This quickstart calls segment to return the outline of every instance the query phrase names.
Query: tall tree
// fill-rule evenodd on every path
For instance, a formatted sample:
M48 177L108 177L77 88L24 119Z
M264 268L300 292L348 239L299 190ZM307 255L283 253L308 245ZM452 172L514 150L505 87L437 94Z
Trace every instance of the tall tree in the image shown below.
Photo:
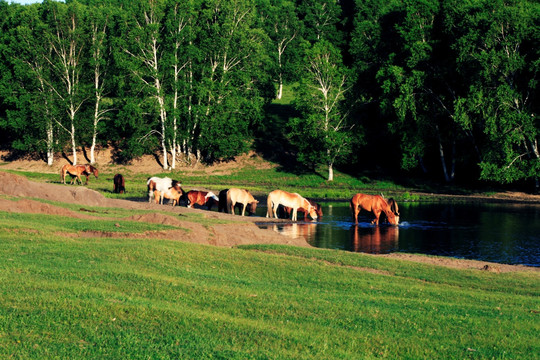
M168 123L167 119L166 90L164 86L165 71L163 61L163 34L164 2L160 0L152 0L147 3L143 2L136 3L136 7L132 10L135 20L129 34L124 50L131 57L131 61L129 70L135 79L143 85L144 94L149 96L155 101L149 105L150 117L157 115L158 121L157 130L154 126L145 136L158 135L160 143L162 156L162 167L169 170L166 137Z
M346 95L349 90L347 83L347 72L343 65L339 51L330 43L323 40L317 43L307 51L305 73L298 88L297 107L304 117L292 119L290 125L292 129L292 141L298 146L300 159L316 163L322 163L326 165L328 170L328 181L334 181L334 164L349 153L352 141L350 132L349 115L351 108L346 105Z
M538 115L538 91L540 28L540 4L532 1L488 1L479 0L465 3L449 1L445 4L446 22L457 41L454 46L458 54L459 71L467 75L470 82L468 94L460 103L459 125L470 131L478 129L477 133L485 138L486 145L482 147L481 178L505 183L525 179L534 179L538 189L540 174L540 153L538 145L540 130L540 123Z
M55 78L48 85L60 101L60 105L67 115L59 118L57 124L69 135L73 159L73 164L77 164L77 141L78 115L87 96L86 90L82 81L82 73L85 59L84 52L86 43L83 18L84 14L82 6L75 2L68 5L60 3L46 1L43 4L50 31L47 41L52 51L45 58Z
M270 0L266 1L259 1L257 6L261 20L261 25L265 30L270 39L270 55L276 64L273 71L277 85L277 93L276 98L281 100L283 93L283 89L284 81L292 76L292 66L295 62L299 62L302 58L295 59L295 54L301 53L298 48L301 29L301 23L296 12L296 8L293 2L288 0Z
M60 117L57 100L53 92L54 74L47 58L52 54L52 45L49 40L49 28L44 20L44 5L37 5L18 7L12 5L12 14L10 28L2 33L6 36L9 52L3 52L9 55L7 59L11 64L12 72L3 73L3 77L10 73L13 77L10 82L9 93L4 98L12 103L12 110L7 113L7 124L17 136L12 145L16 150L35 151L45 154L46 161L49 166L53 165L55 152L59 142L56 129Z
M91 132L90 161L93 165L96 162L95 157L95 150L97 143L100 130L100 123L107 119L107 114L113 109L105 103L105 99L107 88L106 84L111 81L107 73L110 68L111 54L110 45L108 40L109 16L111 9L102 7L92 7L88 9L88 21L90 40L90 51L89 66L92 71L93 77L93 108Z

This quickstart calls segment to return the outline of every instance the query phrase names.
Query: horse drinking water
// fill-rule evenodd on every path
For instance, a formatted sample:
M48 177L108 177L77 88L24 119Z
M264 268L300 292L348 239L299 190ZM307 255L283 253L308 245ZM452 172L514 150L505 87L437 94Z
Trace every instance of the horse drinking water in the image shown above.
M297 212L299 208L305 209L311 218L315 220L317 219L317 214L316 209L312 206L308 200L304 198L300 195L296 193L290 193L280 190L275 190L270 192L267 199L268 208L266 217L273 217L277 218L277 212L279 205L292 208L292 221L297 221Z
M398 222L395 215L390 208L387 202L379 195L368 195L359 193L354 195L350 201L350 205L353 217L355 224L358 224L358 215L361 210L363 210L374 213L375 219L370 223L378 225L381 212L384 212L387 218L389 223L396 226Z
M73 184L74 180L77 179L81 185L82 184L81 175L86 176L86 181L85 185L89 184L88 183L89 177L92 173L97 180L98 176L98 169L89 164L83 165L77 165L65 164L61 169L61 180L64 185L65 183L65 179L66 175L71 175L71 180L70 184Z
M279 207L278 216L284 218L289 218L291 214L292 210L290 207L286 207L282 205L282 206ZM322 218L323 214L321 205L310 199L307 199L312 206L314 207L317 214L317 218ZM301 207L302 208L298 208L298 212L300 212L304 213L304 219L308 220L307 216L308 212L307 210Z

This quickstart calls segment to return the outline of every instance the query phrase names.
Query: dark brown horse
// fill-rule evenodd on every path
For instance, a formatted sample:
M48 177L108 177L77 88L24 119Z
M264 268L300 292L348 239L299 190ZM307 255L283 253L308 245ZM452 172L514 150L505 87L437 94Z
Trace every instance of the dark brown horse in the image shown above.
M122 194L125 193L125 181L124 177L120 174L116 174L114 177L113 182L113 189L114 193L118 193Z
M384 198L379 195L368 195L359 193L354 195L350 201L350 205L353 217L353 221L358 225L358 215L361 210L372 212L375 218L371 223L378 225L381 212L384 212L390 224L394 225L398 224L396 217L390 208L390 207Z
M214 204L218 204L219 209L219 199L214 193L210 192L201 191L195 190L191 190L186 194L187 200L187 207L190 208L196 204L201 206L206 205L210 211Z
M279 213L279 217L287 219L291 216L292 208L283 206L280 206ZM314 207L317 214L317 218L321 218L323 215L322 209L321 205L310 199L307 199L312 206ZM297 212L302 212L304 213L304 217L305 221L310 219L305 215L307 214L307 210L303 208L299 208Z
M77 179L81 185L82 184L81 175L86 176L86 181L85 185L88 185L89 176L93 174L97 180L98 176L98 169L89 164L83 165L73 165L67 164L62 167L61 172L61 180L65 185L65 178L67 174L71 176L71 183L72 185L75 179Z

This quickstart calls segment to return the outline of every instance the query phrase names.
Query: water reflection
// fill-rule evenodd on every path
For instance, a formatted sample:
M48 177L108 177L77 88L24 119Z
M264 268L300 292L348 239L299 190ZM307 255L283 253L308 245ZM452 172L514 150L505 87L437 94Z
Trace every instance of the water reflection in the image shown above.
M317 225L314 223L297 223L285 224L279 223L281 224L272 224L270 225L273 230L278 232L286 236L293 238L303 238L307 240L313 238L317 229Z
M304 238L313 246L322 248L339 249L358 252L376 253L405 252L447 256L513 264L540 266L540 206L499 204L458 204L438 203L434 204L410 203L400 204L402 222L397 226L371 226L372 214L360 214L358 227L353 224L348 203L323 204L324 217L315 222L268 224L259 226L273 229L287 236Z
M377 254L388 253L398 250L399 226L381 226L369 227L351 226L352 240L352 246L351 250L357 252L361 252Z

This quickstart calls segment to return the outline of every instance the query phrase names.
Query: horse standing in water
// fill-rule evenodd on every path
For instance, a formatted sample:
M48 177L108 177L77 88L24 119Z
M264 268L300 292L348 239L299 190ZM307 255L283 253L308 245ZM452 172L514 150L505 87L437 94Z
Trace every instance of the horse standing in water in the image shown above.
M113 192L122 194L125 193L125 182L124 178L121 174L117 174L114 176L113 183Z
M152 177L147 180L147 186L149 201L151 203L152 197L156 197L156 203L158 203L157 196L159 196L159 203L163 204L164 195L170 188L174 188L178 191L183 191L180 186L181 186L180 182L171 179L167 177L163 178L156 177Z
M292 208L292 221L297 221L297 212L299 208L304 208L312 219L317 219L317 213L315 209L308 200L304 198L300 195L296 193L290 193L280 190L275 190L270 192L267 199L268 208L266 217L273 217L277 218L277 212L279 205Z
M354 195L350 201L350 205L353 216L354 223L358 225L358 215L361 210L365 210L374 214L375 218L371 223L377 225L379 224L379 219L381 212L384 212L390 224L394 225L398 224L396 217L390 208L387 202L379 195L368 195L359 193Z
M81 185L82 184L81 175L86 176L86 181L85 185L87 185L89 180L89 175L93 174L97 180L98 176L98 169L89 164L83 165L73 165L67 164L62 167L61 172L61 179L63 184L65 184L65 179L66 175L71 175L71 180L70 184L73 184L74 180L77 179Z
M321 205L310 199L307 199L312 206L314 207L317 214L317 218L322 218L323 214ZM282 205L279 209L280 210L279 215L284 218L289 218L291 214L292 208L288 207L286 207ZM299 208L298 211L304 213L304 217L307 221L308 219L307 215L308 211L307 210L303 208Z
M186 194L187 198L187 207L189 208L193 207L193 205L197 204L202 206L206 205L209 211L212 207L216 202L219 208L219 198L212 192L208 192L195 190L191 190Z
M243 204L241 215L244 216L247 207L249 215L255 213L258 202L249 191L235 188L230 188L227 193L227 202L226 206L229 212L233 215L235 215L235 211L234 209L236 204Z

